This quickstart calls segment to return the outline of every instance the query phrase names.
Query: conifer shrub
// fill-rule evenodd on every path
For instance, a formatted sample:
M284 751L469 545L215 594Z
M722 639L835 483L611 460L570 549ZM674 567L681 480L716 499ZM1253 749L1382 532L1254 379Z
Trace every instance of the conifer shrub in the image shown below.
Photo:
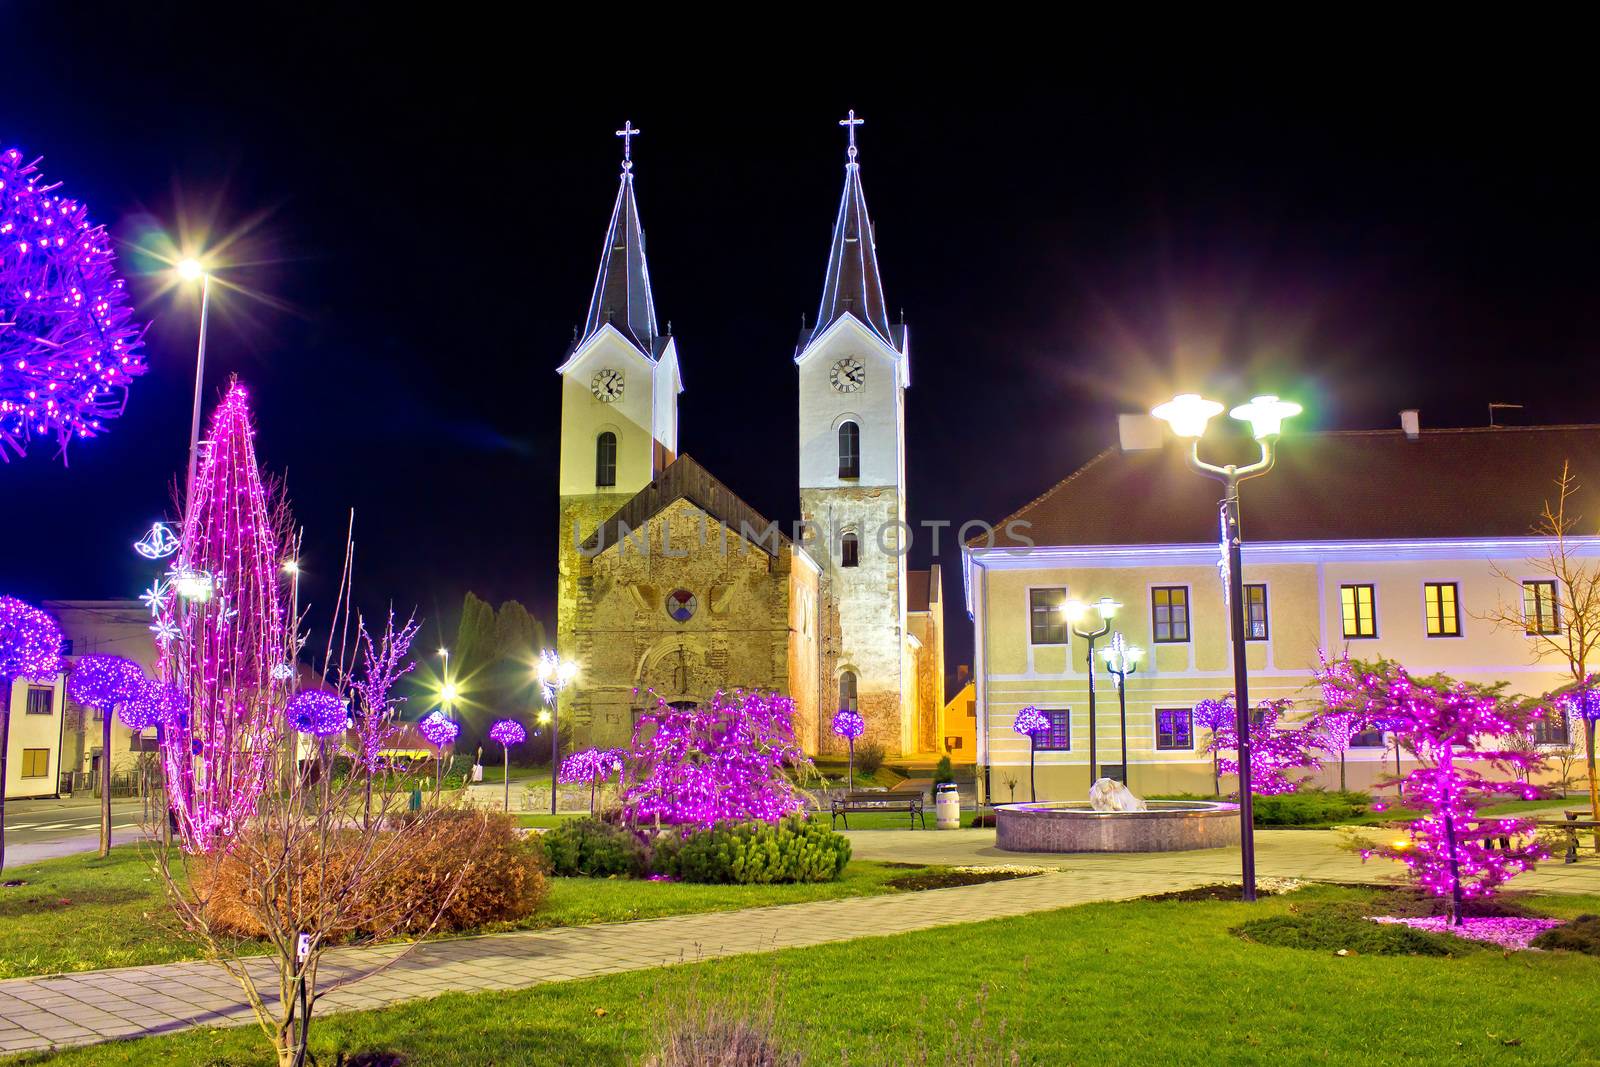
M858 746L855 751L855 767L862 774L868 776L874 775L882 766L887 755L883 745L877 742L871 742Z
M938 761L934 774L934 785L956 782L952 761L948 755L942 755Z
M691 882L746 884L760 884L833 881L839 877L848 862L851 849L848 840L817 821L791 817L774 824L758 821L724 822L706 830L697 831L677 841L663 840L657 846L653 864L657 872Z
M567 821L542 836L543 848L555 875L599 877L622 876L636 877L645 874L648 865L649 851L636 834L627 828L606 822L592 816Z

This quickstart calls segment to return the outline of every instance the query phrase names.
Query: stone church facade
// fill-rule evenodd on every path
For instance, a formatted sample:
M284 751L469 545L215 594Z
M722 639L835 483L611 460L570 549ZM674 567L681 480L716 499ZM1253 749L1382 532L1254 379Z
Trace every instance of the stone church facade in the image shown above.
M931 753L938 749L938 715L944 704L943 602L940 570L910 571L900 547L906 534L904 409L910 373L907 328L888 320L853 139L816 323L803 331L794 354L798 381L800 522L780 525L759 514L699 463L679 451L677 398L683 387L675 341L657 328L630 158L626 157L588 314L558 371L562 379L557 649L580 665L577 682L562 694L562 714L580 744L625 745L639 715L659 698L674 703L704 703L719 689L754 688L782 691L796 704L796 732L809 752L842 751L829 723L840 706L860 710L867 723L866 738L893 754Z

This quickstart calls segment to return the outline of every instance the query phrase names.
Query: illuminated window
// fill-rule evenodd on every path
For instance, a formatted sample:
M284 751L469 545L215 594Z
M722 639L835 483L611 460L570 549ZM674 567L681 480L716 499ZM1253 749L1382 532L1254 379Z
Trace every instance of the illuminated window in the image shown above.
M595 483L597 487L610 487L616 485L616 463L617 441L615 433L607 431L601 433L597 439L596 470L596 479Z
M1030 589L1031 643L1035 645L1065 644L1068 640L1068 624L1062 610L1066 597L1066 590L1061 588Z
M838 435L839 457L839 478L860 478L860 452L859 427L855 422L846 421L839 428Z
M1343 625L1343 637L1348 638L1376 638L1374 603L1374 585L1341 585L1341 602Z
M1527 634L1559 634L1560 628L1556 584L1552 579L1523 582L1523 602Z
M22 753L22 763L21 778L44 778L49 776L50 751L48 748L25 748Z
M43 715L47 716L53 714L53 708L54 688L46 686L30 686L27 691L25 709L25 713L31 715Z
M1156 709L1156 749L1163 751L1181 750L1188 751L1193 749L1193 734L1192 711L1187 708Z
M1153 587L1152 596L1153 641L1159 643L1184 643L1190 640L1188 587L1184 586Z
M843 534L841 541L841 567L857 567L859 563L859 541L857 535L852 532Z
M1268 625L1268 612L1267 587L1263 584L1248 584L1243 586L1246 621L1246 639L1252 641L1266 640L1269 634Z
M1569 741L1569 731L1566 713L1563 709L1555 708L1545 715L1534 720L1531 740L1537 745L1565 746Z
M838 707L842 710L857 710L857 675L850 671L844 671L839 678L839 702Z
M1380 729L1368 729L1355 734L1350 743L1350 748L1371 748L1375 749L1385 747L1384 731Z
M1461 637L1457 584L1453 583L1425 583L1424 589L1427 637Z
M1070 751L1070 712L1066 710L1049 711L1040 709L1049 722L1049 727L1032 734L1036 751Z

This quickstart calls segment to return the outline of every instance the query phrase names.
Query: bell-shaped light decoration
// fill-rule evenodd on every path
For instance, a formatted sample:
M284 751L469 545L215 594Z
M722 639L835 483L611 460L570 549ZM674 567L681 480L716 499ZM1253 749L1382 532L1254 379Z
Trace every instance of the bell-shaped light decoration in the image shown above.
M1175 436L1187 439L1198 438L1202 436L1210 419L1223 411L1223 404L1190 393L1176 396L1171 400L1152 409L1152 416L1167 422Z
M1276 437L1281 433L1282 424L1285 419L1301 413L1303 409L1298 403L1283 400L1271 394L1254 397L1249 403L1235 407L1230 413L1232 418L1249 423L1254 437L1259 440Z

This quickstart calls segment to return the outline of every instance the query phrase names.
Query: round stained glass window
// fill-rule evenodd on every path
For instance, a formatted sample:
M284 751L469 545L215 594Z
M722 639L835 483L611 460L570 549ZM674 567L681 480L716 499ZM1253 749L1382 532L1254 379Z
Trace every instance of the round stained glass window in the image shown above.
M666 610L670 617L680 623L684 623L694 616L697 606L697 601L695 596L687 590L679 589L667 595L665 603Z

